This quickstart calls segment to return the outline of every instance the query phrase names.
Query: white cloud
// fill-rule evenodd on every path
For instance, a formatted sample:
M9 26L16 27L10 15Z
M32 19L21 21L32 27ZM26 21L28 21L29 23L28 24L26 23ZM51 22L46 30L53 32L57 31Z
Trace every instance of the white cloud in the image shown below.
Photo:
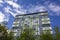
M0 6L4 6L1 4L5 2L2 0L0 0Z
M55 12L60 13L60 6L59 6L55 4L50 3L52 4L48 5L49 9Z
M60 15L60 6L57 4L53 2L53 3L49 0L47 1L44 2L44 3L46 7L47 9L48 7L48 11L51 10L52 12L56 12L54 13L49 13L52 15Z
M48 10L44 7L46 6L38 5L34 5L36 6L32 5L31 9L30 7L28 11L31 13L36 12L41 12L46 11Z
M40 12L45 11L46 11L46 8L43 6L37 6L33 9L40 11Z
M0 3L4 3L3 0L0 0Z
M14 6L12 7L17 9L22 7L16 3L12 1L4 1L7 2L9 5Z
M60 13L60 6L57 5L52 3L50 3L49 1L48 2L44 2L47 3L46 5L47 5L47 7L44 6L43 5L32 5L28 9L23 9L23 7L15 2L17 2L17 0L4 0L4 1L0 0L1 3L6 2L8 4L7 7L5 7L3 9L5 13L9 15L9 13L15 17L17 14L26 14L28 10L29 13L33 13L33 12L42 12L42 11L48 11L47 7L51 10L52 10L52 11L57 13L57 15ZM9 5L11 5L12 6L12 8ZM48 5L48 2L49 2L49 5ZM7 20L9 17L7 17Z
M20 10L16 9L12 9L18 14L26 14L26 11L25 10L20 8Z
M1 11L0 13L0 23L3 22L5 17L3 13Z
M8 8L6 7L3 9L5 10L3 11L8 13L9 11L9 6Z
M4 12L6 13L10 13L11 15L15 17L17 14L25 14L27 12L25 10L20 8L20 10L13 8L13 9L9 6L8 6L4 8ZM14 11L16 12L13 12Z
M12 1L17 2L17 0L3 0L6 1Z
M6 11L7 13L11 13L15 18L16 14L25 14L26 12L25 9L23 9L23 7L21 5L19 5L16 3L17 2L17 0L15 0L15 1L14 0L13 1L4 1L13 7L12 9L10 6L8 6L5 8L5 10L8 10ZM14 10L15 12L13 12ZM13 1L14 1L14 2Z
M13 16L15 17L15 13L11 12L12 9L9 7L5 7L4 10L4 12L9 14L9 13Z
M57 4L50 3L48 6L48 7L51 11L56 12L55 15L60 15L60 6L56 5ZM53 12L53 14L54 14L54 13Z
M33 13L33 12L37 12L48 11L49 13L49 15L60 15L60 6L55 4L48 1L49 2L45 2L46 5L44 6L42 5L33 5L29 8L28 12ZM49 12L50 10L54 12L56 13L54 13ZM47 3L48 4L46 4L46 3Z

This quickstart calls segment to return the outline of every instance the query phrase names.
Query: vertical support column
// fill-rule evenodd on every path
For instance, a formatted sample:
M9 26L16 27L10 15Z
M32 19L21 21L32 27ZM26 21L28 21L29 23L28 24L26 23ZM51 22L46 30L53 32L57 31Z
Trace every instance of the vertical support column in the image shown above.
M42 17L43 16L39 15L39 24L40 36L42 33L42 19L41 21Z

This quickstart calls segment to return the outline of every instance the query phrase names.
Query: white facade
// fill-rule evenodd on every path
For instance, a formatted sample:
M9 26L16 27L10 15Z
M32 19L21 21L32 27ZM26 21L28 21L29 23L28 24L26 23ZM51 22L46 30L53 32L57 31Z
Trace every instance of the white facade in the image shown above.
M18 36L16 35L20 36L18 34L20 34L21 30L22 30L26 27L24 26L29 26L29 27L34 29L36 31L36 35L40 35L44 30L51 30L51 34L52 32L52 28L50 26L50 20L48 16L48 13L46 12L36 12L38 13L25 14L20 15L16 15L15 19L13 23L12 28L13 31L15 36Z

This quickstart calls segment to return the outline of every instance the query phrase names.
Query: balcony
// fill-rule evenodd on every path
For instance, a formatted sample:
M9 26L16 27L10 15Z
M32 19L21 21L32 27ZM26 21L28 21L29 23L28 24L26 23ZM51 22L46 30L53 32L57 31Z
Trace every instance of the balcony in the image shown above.
M18 27L20 25L12 25L12 27Z
M39 15L48 15L48 13L42 13Z
M14 21L16 22L12 22L15 23L19 23L19 21Z
M42 22L42 24L50 24L50 21L45 21L47 22Z
M42 18L42 21L47 20L51 20L48 18Z
M42 27L43 30L51 30L53 28L49 27Z
M12 31L17 33L19 31L17 29L13 29Z

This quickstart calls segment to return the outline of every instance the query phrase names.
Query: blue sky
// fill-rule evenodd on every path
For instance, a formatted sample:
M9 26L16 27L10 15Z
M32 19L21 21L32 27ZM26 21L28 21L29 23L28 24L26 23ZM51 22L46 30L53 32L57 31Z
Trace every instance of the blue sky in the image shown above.
M19 14L23 14L36 12L47 11L48 11L49 16L51 23L52 28L53 27L56 26L60 26L60 0L0 0L0 23L4 21L7 21L8 23L7 27L12 28L12 24L16 15Z

